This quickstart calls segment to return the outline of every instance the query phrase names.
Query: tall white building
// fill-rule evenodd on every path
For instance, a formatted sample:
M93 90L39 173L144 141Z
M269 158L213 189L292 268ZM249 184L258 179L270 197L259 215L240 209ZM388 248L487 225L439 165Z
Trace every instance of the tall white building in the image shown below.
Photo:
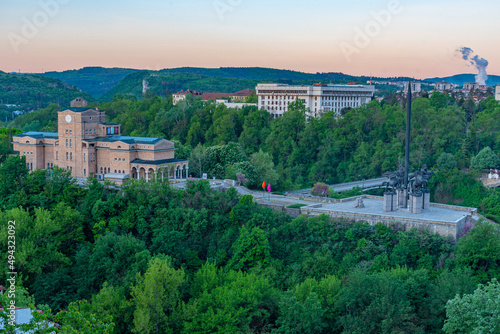
M500 84L497 84L496 88L495 99L498 101L500 101Z
M339 115L342 109L350 107L354 108L370 102L374 94L375 86L367 85L344 85L318 84L307 86L268 83L264 84L258 84L256 88L256 93L258 96L258 108L266 110L275 117L282 116L288 109L288 104L300 99L304 101L306 106L310 111L309 116L318 117L329 111L333 111Z
M438 83L434 83L433 85L436 91L442 92L446 90L449 91L450 91L458 87L458 84L451 83L447 82L436 82Z
M411 86L412 92L413 93L420 93L422 91L421 86L421 82L412 82L412 88ZM404 87L404 93L408 93L408 82L405 82Z

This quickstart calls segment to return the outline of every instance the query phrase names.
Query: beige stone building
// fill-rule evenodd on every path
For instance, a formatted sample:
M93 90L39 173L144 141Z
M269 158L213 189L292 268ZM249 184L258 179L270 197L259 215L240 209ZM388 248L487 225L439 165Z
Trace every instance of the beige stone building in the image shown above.
M72 107L58 112L58 133L36 132L25 132L13 137L14 150L20 155L26 157L28 169L32 171L36 169L45 169L56 166L69 170L72 176L78 178L85 178L92 176L100 180L108 179L120 184L129 178L150 180L155 178L172 179L188 178L189 173L188 160L175 159L175 150L174 143L165 139L155 138L121 136L119 124L105 122L105 111L83 107ZM76 99L72 105L78 102L81 106L82 101Z
M500 84L497 84L495 94L495 99L498 101L500 101Z

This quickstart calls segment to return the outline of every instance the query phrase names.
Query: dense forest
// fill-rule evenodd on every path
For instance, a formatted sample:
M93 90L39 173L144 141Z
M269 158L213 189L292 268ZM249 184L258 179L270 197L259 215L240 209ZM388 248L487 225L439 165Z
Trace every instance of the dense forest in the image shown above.
M119 68L88 67L77 70L71 70L60 72L46 72L39 75L56 79L57 79L79 88L83 91L88 93L94 97L99 98L109 91L128 75L138 70L133 69Z
M265 180L281 191L308 188L319 182L330 184L380 177L385 171L396 170L404 155L406 113L402 107L402 101L392 95L381 102L375 101L355 109L345 109L341 118L330 112L320 118L307 119L304 106L296 102L284 116L274 119L266 111L251 107L233 109L189 97L173 106L170 98L153 97L137 100L131 96L116 95L113 101L100 104L109 121L120 123L123 135L165 138L176 142L176 157L190 159L190 172L197 178L205 171L211 177L235 179L237 172L246 174L249 188L255 188ZM445 94L434 93L430 96L418 98L413 103L411 150L410 162L413 169L419 169L425 164L437 170L432 185L437 191L433 201L477 207L492 219L500 221L500 202L498 193L484 188L477 179L481 170L498 167L494 162L489 164L472 164L478 158L483 161L484 150L497 159L500 151L500 105L492 96L478 104L471 100L456 99ZM8 126L26 131L57 131L56 114L57 106L52 105L35 113L19 117ZM467 191L468 187L478 188L475 192Z
M132 180L118 190L90 179L85 187L78 187L65 171L58 169L28 173L24 159L8 156L10 138L20 131L56 131L57 104L21 117L1 131L0 202L0 244L7 250L8 221L16 221L18 305L34 305L45 312L36 317L61 323L61 333L444 333L499 332L500 323L485 320L500 309L495 303L484 308L484 298L498 298L500 262L500 230L490 221L468 227L458 242L422 230L405 231L401 225L373 225L331 219L326 216L293 218L256 205L249 196L238 196L235 189L214 193L206 181L189 181L186 191L174 189L167 183ZM205 172L220 178L235 178L238 171L246 175L250 189L265 180L281 191L310 187L319 181L331 184L381 176L383 172L396 169L404 154L405 100L394 95L355 109L344 109L340 118L330 112L321 118L307 118L303 103L294 103L282 117L276 118L257 108L230 109L189 96L174 106L170 97L118 95L98 107L106 111L107 120L122 124L122 135L162 137L176 142L176 157L189 159L193 177ZM480 103L437 93L413 101L411 163L414 170L427 163L435 172L430 184L432 201L476 207L491 220L500 222L500 192L485 188L478 179L482 170L500 166L500 104L491 97ZM10 255L2 250L2 263L7 264ZM0 282L6 282L6 270L1 270Z
M87 187L78 187L64 170L28 172L23 158L9 157L0 168L0 241L2 249L7 249L8 221L15 221L17 285L18 303L30 304L45 313L36 313L36 318L58 322L60 333L416 333L498 332L499 322L486 320L497 309L493 304L485 309L481 301L485 298L498 298L498 283L493 279L500 274L500 231L490 223L480 223L465 233L458 243L429 232L416 230L405 231L400 225L371 225L331 219L326 216L293 218L257 205L249 196L239 197L234 187L225 192L211 191L207 181L190 181L186 190L175 190L167 183L132 180L118 191L89 178ZM1 252L1 263L8 263L8 252ZM6 270L1 270L0 281L6 281Z
M83 92L74 86L70 85L59 80L45 77L39 75L9 74L0 71L0 102L2 105L7 104L14 104L20 106L14 110L35 110L39 108L44 108L53 103L57 103L61 106L70 106L70 101L80 96L91 102L95 100L92 96L87 93ZM5 117L0 109L0 121L5 121Z

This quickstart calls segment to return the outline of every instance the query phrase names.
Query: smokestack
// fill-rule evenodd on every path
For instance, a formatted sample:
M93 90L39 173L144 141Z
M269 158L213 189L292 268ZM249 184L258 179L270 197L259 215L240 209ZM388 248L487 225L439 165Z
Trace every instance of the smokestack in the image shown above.
M462 47L456 50L459 55L460 53L461 58L466 61L467 66L475 66L479 73L475 76L476 82L481 85L485 85L488 78L486 69L489 64L487 60L478 56L474 54L474 52L471 48L467 47Z

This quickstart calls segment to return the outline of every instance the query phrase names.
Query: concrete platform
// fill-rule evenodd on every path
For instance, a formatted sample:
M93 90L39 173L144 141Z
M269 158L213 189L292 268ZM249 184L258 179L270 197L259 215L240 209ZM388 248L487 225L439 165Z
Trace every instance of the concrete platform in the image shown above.
M407 209L400 208L392 212L383 212L383 198L374 196L365 195L362 196L365 208L355 208L356 197L343 200L333 204L327 203L314 204L301 208L301 212L310 215L326 214L333 217L342 217L349 220L367 222L371 224L375 224L380 222L386 224L397 223L405 225L406 229L415 228L413 227L426 229L434 233L438 233L444 236L450 236L456 240L459 234L468 220L474 220L473 216L477 213L477 209L464 207L431 203L429 210L422 210L422 214L413 214Z

